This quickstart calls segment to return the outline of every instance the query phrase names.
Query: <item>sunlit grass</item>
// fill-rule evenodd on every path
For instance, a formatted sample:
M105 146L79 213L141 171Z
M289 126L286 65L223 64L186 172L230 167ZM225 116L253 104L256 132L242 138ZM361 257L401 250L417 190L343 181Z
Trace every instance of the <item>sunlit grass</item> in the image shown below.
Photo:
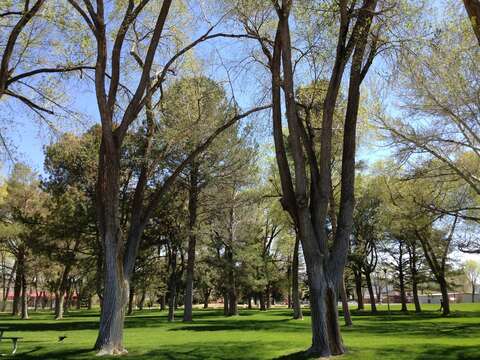
M299 353L307 348L310 342L310 325L308 316L302 321L291 320L289 309L276 309L265 312L242 310L237 317L225 318L220 310L197 310L194 315L195 321L189 324L180 322L167 323L166 313L155 310L138 312L126 319L125 345L129 352L127 359L301 359ZM425 312L419 315L413 313L401 314L396 306L392 306L392 312L388 314L385 306L380 306L380 315L373 316L367 311L359 313L354 311L354 327L342 329L345 342L350 352L341 359L423 359L480 359L480 305L473 304L452 305L452 316L445 318L441 317L437 305L425 306ZM23 336L15 359L90 359L95 354L91 349L96 337L98 322L98 312L73 311L64 320L55 321L50 313L32 313L30 320L22 321L6 315L0 315L0 326L7 326L13 329L4 335ZM0 342L0 351L6 353L10 348L10 343ZM68 336L64 342L59 343L57 338L62 335Z

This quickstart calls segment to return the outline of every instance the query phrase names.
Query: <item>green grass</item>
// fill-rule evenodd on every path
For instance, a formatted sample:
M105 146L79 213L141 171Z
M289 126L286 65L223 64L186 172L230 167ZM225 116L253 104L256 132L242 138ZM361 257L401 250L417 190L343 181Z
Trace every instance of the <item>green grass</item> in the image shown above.
M290 320L290 311L286 309L276 309L262 313L257 310L242 310L239 316L228 318L223 317L220 310L197 310L194 315L195 321L188 324L180 322L167 323L165 312L153 311L138 312L126 319L125 345L129 352L127 359L302 359L301 350L306 350L310 342L310 326L308 316L302 321ZM352 328L342 328L344 340L349 352L340 359L366 360L371 359L394 360L409 359L432 360L455 359L480 359L480 304L460 304L452 306L452 315L443 319L437 310L439 305L428 306L422 315L402 314L394 307L390 316L383 306L379 315L373 316L367 312L354 313ZM14 358L21 359L92 359L95 353L91 349L96 337L98 322L97 312L73 311L64 320L54 321L50 313L32 313L30 320L24 321L0 314L0 326L8 326L15 330L4 334L24 337ZM10 348L10 343L0 342L0 352L7 352ZM68 335L62 344L57 341L59 335Z

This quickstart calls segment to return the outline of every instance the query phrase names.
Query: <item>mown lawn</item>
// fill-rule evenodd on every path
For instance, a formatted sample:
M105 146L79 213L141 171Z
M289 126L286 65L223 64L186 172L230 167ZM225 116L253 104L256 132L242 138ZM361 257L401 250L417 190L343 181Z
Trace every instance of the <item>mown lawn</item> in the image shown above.
M262 313L256 310L242 310L239 316L230 318L223 317L220 310L196 310L195 321L189 324L179 322L167 323L165 312L153 311L142 311L126 319L125 344L129 352L128 359L290 359L303 359L301 352L308 347L310 340L310 328L308 315L303 321L290 320L290 311L286 309L276 309ZM380 315L372 316L367 312L355 313L353 328L343 328L343 334L349 353L339 359L373 360L380 359L400 360L405 359L437 360L450 359L480 359L480 304L461 304L452 306L453 313L450 317L442 318L437 310L438 305L428 307L422 315L411 314L401 315L395 307L390 315L381 307ZM29 321L18 320L4 314L0 316L0 326L7 326L13 329L5 334L24 338L14 359L91 359L95 354L91 349L96 337L98 312L71 312L64 320L55 321L49 313L32 313ZM0 342L0 352L10 351L10 343ZM66 335L67 339L61 343L57 342L60 335Z

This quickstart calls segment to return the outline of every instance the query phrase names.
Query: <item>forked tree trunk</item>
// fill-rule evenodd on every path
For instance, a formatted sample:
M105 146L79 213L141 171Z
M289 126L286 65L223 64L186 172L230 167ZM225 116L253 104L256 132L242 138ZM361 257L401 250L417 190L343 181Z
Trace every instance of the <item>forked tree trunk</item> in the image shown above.
M370 300L371 309L372 313L376 313L377 311L375 299L375 295L371 279L371 275L370 272L366 272L365 274L366 282L369 294Z
M184 300L184 310L183 321L188 322L192 321L193 301L193 290L194 272L195 262L196 242L197 238L195 231L197 216L198 186L198 167L194 161L191 166L189 184L189 201L188 205L189 215L189 229L188 254L186 273L186 284Z
M337 295L339 284L332 279L328 279L324 271L324 266L319 259L311 259L306 261L307 265L307 271L309 275L312 336L312 345L308 352L317 356L323 356L338 355L343 354L345 350L341 336L338 320Z
M353 220L355 165L356 127L360 94L360 84L368 69L369 60L362 69L364 51L368 38L371 18L375 12L376 0L365 0L352 31L351 38L348 40L350 21L347 2L340 1L340 28L335 61L324 102L322 117L322 130L320 138L320 158L316 158L316 148L303 123L298 117L295 93L290 34L288 19L292 4L290 0L277 3L276 10L279 19L272 53L269 60L272 77L272 107L273 131L277 163L279 170L282 192L282 207L287 210L298 229L306 263L310 292L312 336L312 345L308 354L319 356L341 355L345 350L342 342L338 321L337 294L344 270ZM347 109L345 119L342 160L341 189L339 219L333 243L330 250L326 229L327 217L331 186L332 128L337 99L345 66L354 48L354 58L352 62ZM289 132L288 139L293 165L289 164L282 130L281 87L285 96L286 114ZM295 177L291 175L290 167L294 167ZM283 78L280 72L283 67Z
M299 252L300 240L298 236L297 236L295 241L293 257L292 266L292 299L293 315L293 319L303 319L303 315L302 313L300 300L299 279Z

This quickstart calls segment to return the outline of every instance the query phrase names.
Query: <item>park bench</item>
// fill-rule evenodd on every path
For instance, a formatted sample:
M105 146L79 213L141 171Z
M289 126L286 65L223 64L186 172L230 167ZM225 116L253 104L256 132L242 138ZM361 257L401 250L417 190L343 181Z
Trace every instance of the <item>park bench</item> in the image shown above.
M1 337L0 340L11 340L12 342L12 346L13 346L12 350L11 355L14 355L16 353L17 349L18 341L23 338L21 337Z
M5 340L11 340L12 342L12 350L11 355L15 354L17 350L18 346L18 341L23 338L22 337L10 336L4 336L4 332L10 329L7 327L0 327L0 341ZM3 353L2 356L4 355Z

